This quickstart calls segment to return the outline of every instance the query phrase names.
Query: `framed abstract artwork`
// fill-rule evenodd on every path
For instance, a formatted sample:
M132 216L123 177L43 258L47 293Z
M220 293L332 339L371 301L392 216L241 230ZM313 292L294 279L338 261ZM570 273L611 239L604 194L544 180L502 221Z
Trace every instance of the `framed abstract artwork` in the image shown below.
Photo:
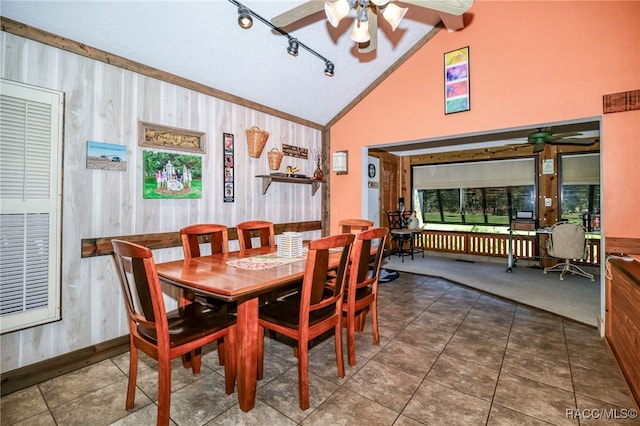
M444 54L445 76L445 114L461 112L470 110L470 96L469 73L469 46L451 51Z

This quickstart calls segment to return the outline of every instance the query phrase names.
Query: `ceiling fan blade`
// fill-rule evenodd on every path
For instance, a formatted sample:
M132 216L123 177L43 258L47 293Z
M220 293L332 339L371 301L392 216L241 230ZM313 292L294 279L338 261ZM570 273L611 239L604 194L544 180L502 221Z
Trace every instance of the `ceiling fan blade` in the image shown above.
M564 133L555 133L548 137L547 136L547 141L552 141L571 136L581 136L582 134L583 133L575 132L566 132Z
M377 48L377 36L378 32L377 17L377 13L372 10L369 14L368 22L369 22L368 30L370 35L370 40L365 43L358 43L358 51L361 53L369 53Z
M456 31L464 28L464 15L454 15L442 12L440 12L439 15L443 24L445 25L446 29L450 32Z
M586 145L591 145L598 141L599 141L600 137L586 137L584 138L574 138L558 139L553 141L549 141L548 143L555 144L564 144L583 145L588 146Z
M271 23L277 27L285 27L294 23L301 19L320 11L324 10L324 1L313 0L312 1L308 1L285 12L272 18Z
M533 145L533 153L537 153L542 151L544 150L545 142L543 141L536 141Z
M447 1L439 0L399 0L408 4L426 8L453 15L461 15L471 8L473 4L473 0L445 0Z

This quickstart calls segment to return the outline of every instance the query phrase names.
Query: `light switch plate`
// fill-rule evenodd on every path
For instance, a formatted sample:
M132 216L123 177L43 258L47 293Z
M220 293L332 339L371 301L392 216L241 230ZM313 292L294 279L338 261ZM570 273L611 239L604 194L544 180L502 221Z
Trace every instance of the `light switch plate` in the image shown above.
M552 206L552 199L550 198L546 198L544 199L545 207L549 207Z

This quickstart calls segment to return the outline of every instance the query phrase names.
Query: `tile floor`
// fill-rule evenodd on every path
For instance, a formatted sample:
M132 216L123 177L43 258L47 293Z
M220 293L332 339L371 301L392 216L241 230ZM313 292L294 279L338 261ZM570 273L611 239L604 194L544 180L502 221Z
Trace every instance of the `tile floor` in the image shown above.
M310 351L310 380L311 408L305 411L299 409L297 394L297 367L291 349L280 342L267 339L265 343L265 377L258 385L256 407L248 413L239 411L236 394L225 396L223 376L214 350L205 353L201 375L194 376L176 361L172 381L171 419L175 425L482 425L594 424L592 412L627 417L623 409L636 409L629 392L607 348L595 329L439 279L403 273L399 279L379 286L380 347L371 344L370 321L357 339L357 366L348 368L345 379L337 379L332 338L321 342ZM128 360L127 353L8 395L1 399L1 425L155 425L157 392L156 363L148 358L141 358L135 407L130 413L124 410ZM639 419L623 418L611 422L617 425L640 424ZM566 414L571 413L584 413L581 420Z

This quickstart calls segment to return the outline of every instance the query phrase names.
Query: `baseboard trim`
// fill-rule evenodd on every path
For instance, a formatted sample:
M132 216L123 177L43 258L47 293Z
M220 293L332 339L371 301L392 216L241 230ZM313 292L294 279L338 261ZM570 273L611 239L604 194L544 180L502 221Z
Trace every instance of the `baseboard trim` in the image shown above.
M129 334L123 336L39 362L0 374L0 394L3 396L73 371L123 353L129 351Z

